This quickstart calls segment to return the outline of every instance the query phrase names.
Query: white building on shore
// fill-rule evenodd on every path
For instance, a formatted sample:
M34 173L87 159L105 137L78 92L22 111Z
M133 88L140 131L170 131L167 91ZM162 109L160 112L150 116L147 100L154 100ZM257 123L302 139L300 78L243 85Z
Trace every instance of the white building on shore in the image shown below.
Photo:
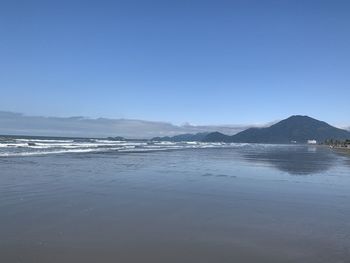
M310 144L317 144L317 141L314 139L310 140L308 140L307 143Z

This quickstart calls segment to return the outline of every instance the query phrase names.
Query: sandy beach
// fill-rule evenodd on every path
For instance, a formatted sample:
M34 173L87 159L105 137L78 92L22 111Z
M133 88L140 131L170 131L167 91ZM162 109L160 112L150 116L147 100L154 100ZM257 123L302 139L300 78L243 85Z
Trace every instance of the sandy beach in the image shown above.
M127 153L73 153L38 156L0 158L1 178L0 192L1 204L0 225L0 262L6 262L122 262L290 262L346 262L350 257L349 224L350 210L349 206L350 166L349 158L324 147L294 146L245 145L236 148L196 149Z

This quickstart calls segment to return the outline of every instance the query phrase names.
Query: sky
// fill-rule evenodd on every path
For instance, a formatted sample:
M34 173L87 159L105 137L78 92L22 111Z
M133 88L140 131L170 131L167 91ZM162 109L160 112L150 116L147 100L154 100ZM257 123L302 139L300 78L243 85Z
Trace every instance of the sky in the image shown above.
M30 1L2 0L0 4L0 110L15 114L20 113L27 116L68 118L74 116L114 119L130 119L169 123L178 127L186 123L190 125L261 125L296 114L308 115L340 127L350 126L350 2L345 0L313 1L309 0L243 1L180 1L87 1Z

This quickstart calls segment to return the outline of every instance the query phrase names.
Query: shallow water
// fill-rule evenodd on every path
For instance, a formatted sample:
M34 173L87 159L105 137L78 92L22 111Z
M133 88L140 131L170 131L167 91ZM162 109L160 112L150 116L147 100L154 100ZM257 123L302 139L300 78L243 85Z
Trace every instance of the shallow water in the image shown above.
M350 156L336 153L327 148L313 146L259 145L244 145L205 148L201 147L180 150L120 152L110 150L85 153L72 153L7 157L0 157L0 262L206 262L350 262Z

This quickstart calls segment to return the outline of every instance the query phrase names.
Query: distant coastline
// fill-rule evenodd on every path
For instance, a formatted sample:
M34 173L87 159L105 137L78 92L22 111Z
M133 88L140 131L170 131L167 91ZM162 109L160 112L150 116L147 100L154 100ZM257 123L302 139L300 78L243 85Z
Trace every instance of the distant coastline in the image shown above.
M335 151L349 154L350 152L350 139L348 139L343 141L335 140L327 140L325 143L325 145L329 146L330 148L335 150Z
M119 141L158 142L194 142L239 143L252 143L275 144L308 144L312 145L319 144L324 144L333 147L348 147L350 144L350 131L337 128L326 123L312 118L308 116L295 115L274 124L268 127L260 128L249 128L233 135L229 135L218 132L208 132L178 134L173 136L158 137L148 138L132 138L130 133L127 139L123 134L116 134L111 136L101 137L47 136L41 136L35 135L31 136L25 135L0 135L0 140L3 138L26 138L65 139L71 139L75 141L94 139L103 139L113 141ZM147 129L144 132L145 137L147 137Z
M336 151L345 153L350 154L350 147L339 146L335 146L330 148L333 149Z

